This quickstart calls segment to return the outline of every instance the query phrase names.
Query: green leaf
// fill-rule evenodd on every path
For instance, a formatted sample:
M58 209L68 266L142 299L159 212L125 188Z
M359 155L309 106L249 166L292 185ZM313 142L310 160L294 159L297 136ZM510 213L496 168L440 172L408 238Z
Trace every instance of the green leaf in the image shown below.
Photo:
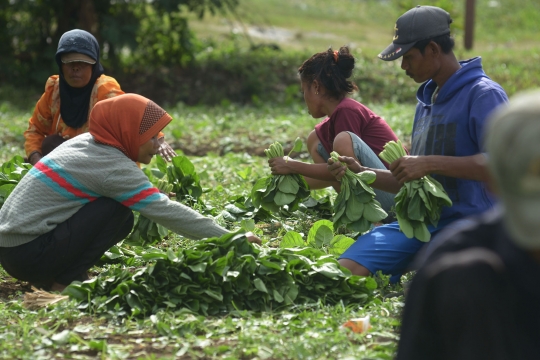
M370 230L371 226L370 222L363 217L358 220L357 221L346 224L347 229L361 233L363 233L369 230Z
M329 251L331 254L339 256L353 244L355 243L355 240L351 238L344 235L337 235L331 240Z
M319 265L321 266L314 265L312 268L312 272L316 272L320 273L329 278L333 279L340 276L342 273L340 269L338 264L334 262L328 262L326 263Z
M156 165L161 173L164 174L166 174L168 165L166 161L159 155L157 155L156 158Z
M364 204L363 215L364 218L368 221L372 223L379 222L387 217L388 214L382 209L376 200L373 200L368 203Z
M193 164L186 156L181 155L172 158L172 165L173 165L176 172L180 178L185 177L189 175L195 176L196 175L195 168Z
M265 284L264 283L260 278L255 278L253 282L254 285L256 289L262 292L267 293L268 293L268 291Z
M206 263L197 263L199 264L189 265L187 266L194 272L201 272L201 273L205 272L207 265Z
M414 227L414 237L423 242L427 242L431 239L431 235L424 222L418 222L418 225Z
M325 245L329 245L334 236L333 232L331 228L325 225L321 225L317 230L315 236L315 245L318 249Z
M364 171L362 172L357 174L358 179L359 179L364 182L364 183L369 184L373 183L376 179L376 175L375 172L371 171Z
M67 295L80 301L86 301L91 291L78 283L74 282L67 286L62 292L62 294Z
M222 300L223 302L223 298L222 294L219 293L214 291L208 290L204 290L204 294L205 293L212 298L221 302Z
M275 204L279 206L287 205L294 201L296 197L295 196L294 194L286 193L279 191L277 191L275 196L274 199Z
M302 149L303 143L300 137L297 137L295 140L294 145L291 151L298 152L300 152Z
M280 182L278 187L281 192L295 195L298 191L299 189L299 185L292 176L284 175L282 178L281 182Z
M414 230L411 224L405 217L401 217L400 213L396 211L396 217L398 221L399 227L400 225L400 230L404 233L407 238L413 238L414 236Z
M423 202L417 191L415 191L413 196L410 197L410 201L407 210L407 215L410 220L412 220L423 221L424 219L425 211L422 211L422 206Z
M288 231L285 235L281 241L279 246L282 248L302 247L306 246L306 245L302 237L299 233L292 231Z
M162 259L168 259L168 258L167 254L159 252L148 252L150 253L143 254L142 257L145 261L148 261Z
M275 289L272 291L274 299L275 300L279 303L282 303L284 300L283 296L276 290Z
M241 221L240 224L243 230L251 232L249 231L251 231L255 230L255 221L252 219L245 219Z
M364 211L364 209L364 204L357 199L356 195L352 195L346 203L346 213L349 220L354 221L358 220L362 215ZM365 205L366 206L368 206L368 204Z
M323 225L331 229L332 233L334 230L333 224L331 221L327 220L319 220L313 224L308 233L307 239L307 243L310 244L315 244L316 242L315 237L316 239L317 230Z

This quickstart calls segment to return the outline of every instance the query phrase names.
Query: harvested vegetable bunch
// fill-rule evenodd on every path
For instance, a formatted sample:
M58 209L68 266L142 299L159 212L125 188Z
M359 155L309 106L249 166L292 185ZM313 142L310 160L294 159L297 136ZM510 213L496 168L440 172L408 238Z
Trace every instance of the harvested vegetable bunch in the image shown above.
M289 211L294 211L298 209L300 203L307 199L310 194L308 185L303 177L297 174L291 174L287 175L272 175L261 178L255 183L251 193L252 203L257 207L261 207L266 210L272 212L278 212L283 206L287 205ZM264 151L269 159L277 157L284 157L282 145L278 142L274 142L269 148ZM302 146L301 139L296 139L294 148L290 151L296 150Z
M370 229L371 223L379 222L387 217L387 213L382 209L380 203L374 199L375 193L369 185L375 181L376 175L373 171L366 171L356 174L349 169L347 169L345 174L341 180L341 190L335 199L333 223L336 230L340 225L345 225L348 229L359 232L364 232ZM339 162L338 158L339 154L333 150L331 157L335 162Z
M427 175L419 179L408 182L406 182L395 197L395 209L396 215L401 231L409 238L416 238L421 241L426 242L430 240L431 235L427 228L427 224L437 226L443 206L452 206L452 202L446 193L442 185L431 176ZM386 144L383 151L378 156L389 164L402 157L407 155L404 150L400 141L391 141Z
M243 233L230 233L218 238L211 238L199 241L193 246L175 251L150 248L140 255L145 264L135 270L127 267L111 267L92 280L83 283L73 282L66 290L66 294L80 302L82 307L92 312L114 313L120 316L152 315L163 309L178 310L186 309L194 313L205 315L217 315L237 310L274 311L288 309L298 304L316 304L320 302L331 305L341 303L345 306L352 304L364 305L372 299L373 291L377 286L373 278L353 275L339 265L335 257L313 248L278 249L255 246L248 242Z

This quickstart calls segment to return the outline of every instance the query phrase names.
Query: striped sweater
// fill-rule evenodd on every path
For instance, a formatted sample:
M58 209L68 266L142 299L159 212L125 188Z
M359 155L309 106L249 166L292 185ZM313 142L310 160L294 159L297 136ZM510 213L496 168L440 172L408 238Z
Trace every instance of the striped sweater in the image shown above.
M145 174L138 168L137 164L128 158L120 151L110 146L95 143L91 134L87 133L65 142L35 165L19 183L0 210L0 247L13 247L27 243L39 236L52 230L59 224L70 218L84 205L102 196L111 198L140 213L152 220L181 235L195 239L224 235L228 231L214 223L214 221L179 203L171 200L151 184Z

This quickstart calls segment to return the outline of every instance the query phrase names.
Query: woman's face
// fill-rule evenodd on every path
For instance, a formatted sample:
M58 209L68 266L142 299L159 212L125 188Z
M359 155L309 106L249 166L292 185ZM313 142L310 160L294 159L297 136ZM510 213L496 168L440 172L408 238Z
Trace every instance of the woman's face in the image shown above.
M161 144L160 143L158 138L159 132L149 140L141 145L139 149L138 160L136 160L140 163L149 164L155 154L157 154Z
M93 65L85 62L76 61L74 62L66 63L62 63L62 71L65 79L69 86L76 88L81 88L87 85L90 81L92 75Z
M318 118L322 117L326 115L321 109L323 101L323 96L319 92L319 86L316 81L310 82L301 80L301 91L303 94L306 105L307 105L309 114L314 118Z

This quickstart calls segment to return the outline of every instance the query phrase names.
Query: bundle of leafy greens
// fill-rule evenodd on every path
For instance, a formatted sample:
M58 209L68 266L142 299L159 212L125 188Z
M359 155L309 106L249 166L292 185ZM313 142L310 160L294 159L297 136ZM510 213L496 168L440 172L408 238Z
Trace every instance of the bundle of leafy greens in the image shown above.
M352 303L361 305L369 302L377 285L374 278L355 276L339 265L335 257L313 248L280 249L260 247L249 243L243 234L231 233L218 238L211 238L197 242L194 246L176 251L169 249L166 253L155 248L141 256L148 262L143 267L135 269L112 267L92 280L81 283L74 282L63 292L81 303L81 308L97 312L114 312L119 315L151 315L162 309L179 310L183 309L205 315L214 315L237 310L274 311L289 308L296 304L317 303L334 304L342 302L345 306Z
M452 202L445 191L441 184L429 175L419 179L407 182L401 188L395 198L395 212L401 231L409 238L416 238L421 241L426 242L430 241L431 235L427 227L428 224L437 226L443 206L452 206ZM389 164L402 157L407 155L403 148L400 140L399 142L391 141L386 144L383 151L378 156Z
M143 170L153 184L164 194L174 193L176 200L183 203L188 206L194 206L196 203L200 208L205 206L200 200L203 190L200 184L200 180L194 166L186 156L180 155L172 158L169 166L161 156L157 156L156 161L157 168L152 168L146 167ZM168 235L168 229L142 215L139 215L128 241L133 244L140 243L147 244L151 244L161 240Z
M274 213L278 212L286 206L288 211L292 212L298 209L300 204L310 196L310 190L305 180L301 175L295 174L287 175L272 175L260 178L254 185L251 192L251 197L253 205ZM269 148L264 151L269 159L284 156L282 145L278 142L274 142ZM302 142L298 137L291 151L300 151L302 146Z
M347 168L346 172L341 181L341 191L337 196L334 203L334 215L333 220L334 228L338 229L340 225L344 225L350 230L360 232L368 231L373 223L379 222L387 217L387 213L382 209L380 203L375 198L375 193L369 185L375 181L376 175L373 171L366 171L356 174ZM331 157L335 162L339 162L339 154L333 150Z

